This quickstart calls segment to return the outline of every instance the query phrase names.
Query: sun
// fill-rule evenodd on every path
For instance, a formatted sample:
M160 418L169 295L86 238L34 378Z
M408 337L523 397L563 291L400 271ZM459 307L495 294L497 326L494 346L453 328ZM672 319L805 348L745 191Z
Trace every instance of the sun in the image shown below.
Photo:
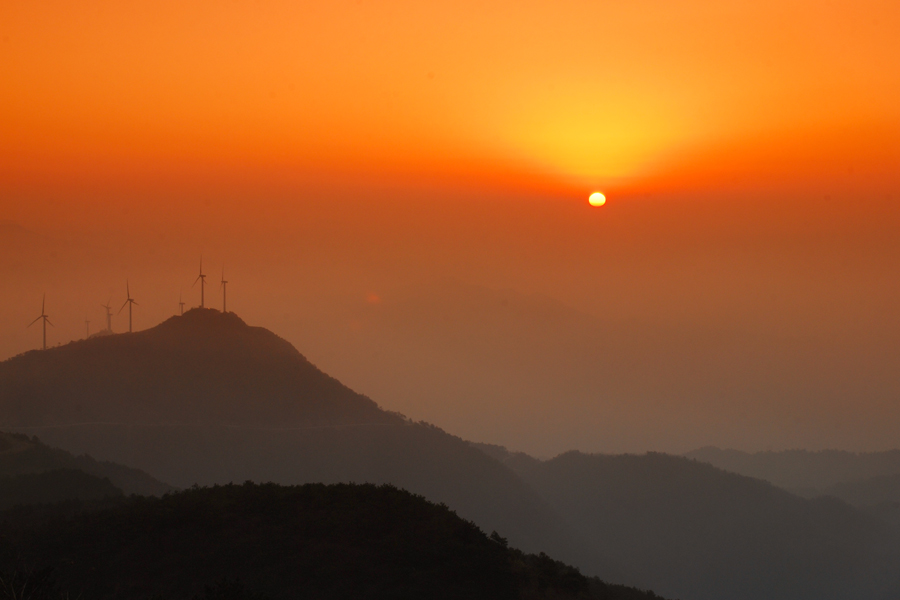
M600 192L595 192L589 195L589 202L591 206L598 207L605 205L606 201L605 195Z

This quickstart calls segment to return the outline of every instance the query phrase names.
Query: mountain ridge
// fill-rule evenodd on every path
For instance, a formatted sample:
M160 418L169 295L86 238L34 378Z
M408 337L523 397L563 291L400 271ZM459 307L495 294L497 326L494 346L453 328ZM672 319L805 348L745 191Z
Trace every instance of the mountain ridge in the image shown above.
M807 497L814 497L839 484L860 483L871 478L900 474L900 449L875 452L855 452L836 450L813 451L798 449L775 451L750 452L707 446L687 453L683 456L701 461L732 472L769 481L780 487Z
M31 351L0 363L0 389L6 391L0 399L0 427L25 427L100 422L190 424L276 424L401 423L403 417L380 409L372 400L353 391L315 367L288 342L262 327L251 327L233 313L221 313L213 309L193 309L144 331L81 340L47 350Z
M747 599L816 600L862 597L888 599L900 591L900 584L893 567L900 563L899 536L883 519L859 510L835 498L804 499L766 481L734 473L697 460L659 453L608 455L571 451L544 461L494 445L474 444L518 473L568 524L593 541L600 555L616 556L623 583L654 589L659 594L700 600Z
M283 484L358 482L391 483L436 502L445 503L486 530L496 530L522 550L547 553L569 562L583 562L584 548L539 497L509 469L441 429L382 410L372 400L353 391L315 367L285 340L262 328L251 327L234 314L196 308L146 331L81 341L58 348L31 353L0 363L0 390L11 392L0 398L0 421L15 431L38 435L53 445L75 453L133 466L181 488L249 480ZM33 410L24 417L17 410L27 402Z
M433 425L415 422L387 412L314 367L292 346L271 332L249 326L235 316L208 309L172 319L147 332L117 335L30 355L14 364L0 362L0 389L40 390L57 403L71 402L71 382L41 378L62 358L89 365L94 376L80 379L82 396L99 391L126 403L137 390L137 404L165 397L160 393L176 388L178 400L203 407L217 402L215 418L196 419L197 406L185 408L170 400L154 408L175 413L168 420L140 410L118 423L115 403L96 403L96 421L56 425L49 419L18 428L68 450L134 466L181 487L251 480L282 484L367 482L394 485L448 506L486 531L494 531L525 552L543 552L603 578L694 600L844 600L865 591L871 599L886 600L900 585L891 574L900 563L893 548L898 540L883 522L834 499L811 501L790 494L770 484L685 458L658 454L609 456L568 452L546 462L490 444L472 444ZM110 361L137 375L112 392L102 375ZM79 351L95 347L107 348L105 355ZM0 400L0 422L6 415L4 405ZM143 385L156 386L148 396Z

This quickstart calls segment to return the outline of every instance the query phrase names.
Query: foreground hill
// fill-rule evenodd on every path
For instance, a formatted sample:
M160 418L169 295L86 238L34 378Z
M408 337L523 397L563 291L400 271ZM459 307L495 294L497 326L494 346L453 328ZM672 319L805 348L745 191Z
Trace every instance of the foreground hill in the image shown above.
M689 459L658 454L609 456L571 452L545 462L519 454L502 455L496 447L482 447L516 470L553 508L594 543L598 553L617 556L626 581L654 589L661 594L698 600L751 599L817 600L861 598L886 599L900 597L900 540L895 531L879 520L833 498L809 500L794 496L765 482L727 472Z
M496 530L518 547L534 552L543 551L570 562L584 561L589 552L558 516L513 472L461 440L432 426L414 423L384 410L317 369L286 341L261 328L250 327L233 314L197 308L147 331L90 339L45 351L35 351L0 363L0 422L74 453L130 465L181 488L251 480L283 484L356 482L391 483L449 506L487 531ZM615 572L598 571L614 579Z
M159 481L140 470L109 462L95 460L87 455L75 456L61 449L49 447L38 440L21 434L0 432L0 487L5 480L11 488L17 487L11 483L16 476L20 485L30 482L40 482L55 489L46 499L40 499L39 495L25 494L32 501L44 501L49 502L70 498L88 498L80 493L70 496L65 496L65 482L71 482L78 491L82 483L90 480L76 475L64 475L60 473L81 473L96 480L107 480L119 494L161 495L174 490L172 486ZM54 478L60 479L58 485L51 483ZM42 477L36 476L47 473L55 474ZM98 491L106 488L99 486ZM20 492L10 491L14 495Z
M51 512L36 526L34 513L24 528L18 513L0 513L0 556L19 557L3 580L43 586L37 598L63 597L108 598L191 598L205 593L205 597L293 599L298 598L481 599L546 599L649 600L656 595L583 577L577 570L544 556L527 555L512 549L496 533L491 538L447 509L395 488L352 485L286 487L248 484L188 490L159 499L133 498L107 509L65 515Z

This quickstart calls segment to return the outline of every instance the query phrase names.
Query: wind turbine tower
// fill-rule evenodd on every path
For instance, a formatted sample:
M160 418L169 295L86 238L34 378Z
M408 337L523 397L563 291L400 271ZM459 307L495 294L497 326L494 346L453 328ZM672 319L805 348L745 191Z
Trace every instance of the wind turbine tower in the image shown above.
M85 321L86 327L86 338L90 337L90 323L91 321L86 319Z
M128 281L126 281L127 299L118 312L121 313L121 312L127 304L129 308L129 333L133 332L132 331L132 305L137 304L135 300L131 298L130 293L130 287Z
M206 275L202 272L202 258L201 256L200 265L200 272L198 277L195 281L192 287L196 285L197 281L201 281L201 303L200 307L205 309L205 300L204 296L205 280Z
M43 320L43 350L47 350L46 331L46 327L48 323L53 326L45 312L45 293L42 299L42 314L29 324L28 327L30 327L39 320Z
M227 312L227 283L229 282L224 279L224 267L223 267L221 284L223 293L223 314Z
M100 305L106 309L106 313L107 331L112 332L111 327L111 319L112 315L110 303L111 299L104 305Z
M180 315L183 315L185 303L184 303L182 298L182 294L180 291L179 299Z

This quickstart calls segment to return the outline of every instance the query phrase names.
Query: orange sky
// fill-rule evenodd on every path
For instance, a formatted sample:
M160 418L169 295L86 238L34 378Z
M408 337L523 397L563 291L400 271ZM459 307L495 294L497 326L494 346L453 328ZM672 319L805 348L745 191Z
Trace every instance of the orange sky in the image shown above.
M735 170L758 178L774 174L798 179L852 159L884 177L897 162L900 122L900 48L900 8L889 0L831 2L767 0L760 2L415 2L362 0L315 3L280 1L28 2L13 0L0 6L0 127L3 182L17 182L25 177L100 180L121 176L154 179L224 169L264 178L272 171L366 173L390 180L423 174L489 180L526 187L538 180L563 195L596 187L625 189L678 172L679 185L703 186L707 177Z
M269 327L294 343L317 364L387 407L439 424L460 435L546 454L576 446L586 450L687 450L707 442L748 448L805 446L877 449L896 443L900 378L894 341L900 333L900 238L900 2L886 0L632 1L372 1L103 1L8 0L0 4L0 327L0 359L35 346L35 329L25 330L45 291L57 328L47 334L55 344L83 336L85 317L100 322L99 304L122 294L126 277L140 296L139 329L172 315L179 291L196 303L190 284L201 251L213 269L229 267L229 304L250 322ZM522 308L509 332L490 329L505 292ZM585 319L569 328L577 343L547 325L544 319ZM589 209L586 196L598 188L611 198L603 209ZM549 317L536 298L548 298L562 306ZM609 347L577 336L596 330Z

